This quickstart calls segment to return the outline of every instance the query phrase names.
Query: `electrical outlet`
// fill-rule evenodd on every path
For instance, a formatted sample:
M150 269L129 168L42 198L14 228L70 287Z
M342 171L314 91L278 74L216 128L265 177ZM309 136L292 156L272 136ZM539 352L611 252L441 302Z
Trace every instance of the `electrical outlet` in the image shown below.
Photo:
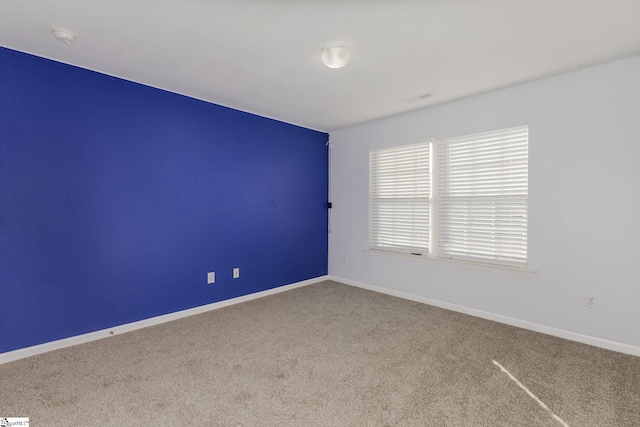
M347 264L348 262L348 257L345 255L343 255L342 260L343 264Z
M208 272L207 275L207 284L211 284L215 283L215 272Z
M239 268L233 268L233 278L236 279L240 277L240 275Z
M585 307L593 309L597 309L598 307L598 297L595 295L590 294L586 294L585 297Z

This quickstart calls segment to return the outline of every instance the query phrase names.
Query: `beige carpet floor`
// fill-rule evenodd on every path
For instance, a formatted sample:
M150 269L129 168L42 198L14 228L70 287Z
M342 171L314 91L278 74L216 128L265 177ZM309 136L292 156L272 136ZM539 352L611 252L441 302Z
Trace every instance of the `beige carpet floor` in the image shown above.
M0 416L30 417L31 427L114 426L400 426L640 426L640 358L625 355L328 281L160 325L0 365Z

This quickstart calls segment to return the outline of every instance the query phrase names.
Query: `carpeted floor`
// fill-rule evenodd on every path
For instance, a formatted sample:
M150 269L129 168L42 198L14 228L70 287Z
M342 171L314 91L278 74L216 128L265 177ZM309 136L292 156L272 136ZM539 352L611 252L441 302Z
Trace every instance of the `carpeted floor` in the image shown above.
M439 426L640 426L640 358L580 344L328 281L141 330L0 365L0 416L30 417L30 425L37 427L108 426Z

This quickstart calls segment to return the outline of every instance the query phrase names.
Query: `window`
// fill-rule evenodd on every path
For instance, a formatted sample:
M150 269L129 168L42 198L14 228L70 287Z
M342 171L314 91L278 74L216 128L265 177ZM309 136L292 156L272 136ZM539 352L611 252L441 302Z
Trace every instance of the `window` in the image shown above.
M528 126L513 128L424 143L371 151L370 156L370 248L438 257L521 267L526 267L527 257L528 143Z
M429 251L429 230L431 185L430 180L430 143L422 143L413 145L374 151L370 152L370 247L374 249L391 250L410 253Z

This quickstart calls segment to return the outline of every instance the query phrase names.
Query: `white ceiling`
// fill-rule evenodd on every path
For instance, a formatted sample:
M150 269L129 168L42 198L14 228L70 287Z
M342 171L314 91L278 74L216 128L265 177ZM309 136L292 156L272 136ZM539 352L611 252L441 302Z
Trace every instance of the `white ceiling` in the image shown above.
M193 0L0 0L0 45L279 120L327 132L368 121L431 106L536 79L640 54L640 0ZM320 53L323 46L337 43L351 46L352 61L343 69L330 69L321 64ZM51 35L54 27L68 28L78 36L74 44L65 45ZM433 97L411 103L406 100L425 93L433 93Z

